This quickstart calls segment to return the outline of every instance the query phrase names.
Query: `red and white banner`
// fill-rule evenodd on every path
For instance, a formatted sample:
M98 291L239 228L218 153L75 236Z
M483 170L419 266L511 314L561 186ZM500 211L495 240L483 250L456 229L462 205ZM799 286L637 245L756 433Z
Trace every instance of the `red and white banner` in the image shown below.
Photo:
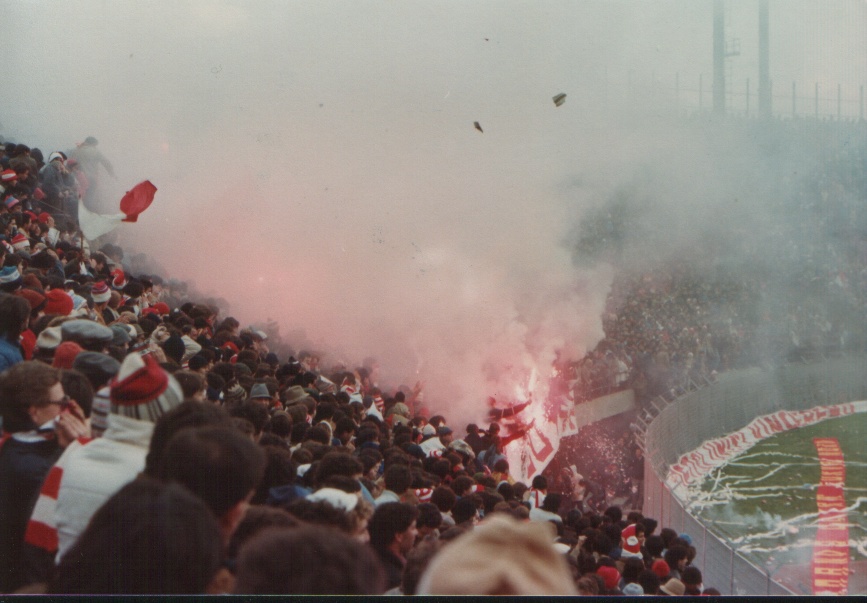
M510 462L510 474L521 482L528 483L537 475L541 474L559 450L560 440L564 437L577 434L579 427L574 412L575 403L570 390L568 393L553 395L549 398L544 398L544 403L537 401L531 404L523 413L532 419L524 436L506 445L505 453Z
M576 405L574 399L571 386L561 392L548 394L544 404L535 402L523 413L535 418L524 437L514 441L506 447L506 453L509 459L511 475L523 482L528 483L537 475L541 474L557 453L559 449L561 439L578 434L581 426L624 412L632 408L635 403L633 390L625 390Z
M784 410L756 418L743 428L726 436L706 441L696 449L682 456L678 462L670 467L666 481L669 488L682 498L685 494L684 488L702 479L712 471L748 449L758 442L778 433L814 424L825 420L867 411L867 401L858 401L835 405L822 405L807 410L795 411Z
M113 230L122 222L136 222L139 215L147 209L153 201L157 189L151 182L146 180L137 184L123 196L118 206L119 212L112 214L99 214L88 210L83 203L79 203L78 214L79 226L85 238L93 240Z
M813 550L812 565L812 586L814 595L844 595L848 594L849 556L848 519L844 494L845 476L845 460L837 438L814 438L813 442L817 449L821 471L820 483L817 490L818 528Z

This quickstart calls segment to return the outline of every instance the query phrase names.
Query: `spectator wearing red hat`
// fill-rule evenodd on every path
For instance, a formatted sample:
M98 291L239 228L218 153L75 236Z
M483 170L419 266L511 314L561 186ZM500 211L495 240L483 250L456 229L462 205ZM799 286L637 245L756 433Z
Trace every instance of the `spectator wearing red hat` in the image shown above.
M141 317L146 317L152 315L159 316L159 312L156 308L150 307L146 308L144 308L141 312Z
M49 315L68 316L74 308L74 304L71 298L66 292L61 289L50 289L45 295L47 302L45 308L45 314Z
M671 573L670 567L667 562L661 559L657 559L659 560L654 561L651 568L654 574L660 579L661 583L668 579Z
M118 290L122 289L126 286L127 282L126 276L122 268L118 267L111 271L111 285L114 289Z
M31 247L31 242L29 238L24 234L20 232L12 238L11 242L14 249L16 253L24 253L29 255Z
M93 284L91 288L91 298L94 304L93 309L94 319L101 324L107 325L106 314L106 310L111 297L111 292L107 284L103 280Z
M71 369L74 361L78 354L84 350L81 346L74 342L70 341L63 341L56 349L52 364L53 368L66 369Z
M17 180L17 175L15 171L9 168L8 168L0 172L0 181L4 185L13 185Z
M644 541L644 525L637 523L628 526L622 530L621 537L621 558L643 558L641 547Z
M156 311L158 315L163 316L168 315L171 311L168 305L164 302L158 302L153 304L152 308Z
M603 579L606 592L601 594L619 594L619 586L621 575L616 567L603 565L597 569L596 573Z

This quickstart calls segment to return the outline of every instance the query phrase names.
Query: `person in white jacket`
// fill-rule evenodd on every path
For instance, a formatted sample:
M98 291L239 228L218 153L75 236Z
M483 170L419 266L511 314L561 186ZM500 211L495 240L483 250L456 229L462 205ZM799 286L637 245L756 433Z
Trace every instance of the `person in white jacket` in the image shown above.
M183 402L180 385L150 357L132 353L126 357L110 386L111 404L107 429L102 438L77 440L71 444L49 472L29 522L25 538L28 549L31 581L43 581L54 563L58 562L85 529L91 517L102 504L125 485L135 479L144 468L155 420Z

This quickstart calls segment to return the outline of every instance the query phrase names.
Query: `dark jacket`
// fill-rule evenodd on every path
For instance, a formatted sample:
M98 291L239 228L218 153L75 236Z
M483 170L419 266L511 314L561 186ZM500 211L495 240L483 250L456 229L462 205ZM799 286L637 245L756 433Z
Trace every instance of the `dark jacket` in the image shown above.
M10 593L25 585L24 568L22 546L25 530L45 477L63 451L54 439L35 442L21 442L9 436L0 449L0 593Z
M404 567L404 563L395 555L391 552L387 550L374 549L385 570L387 579L387 590L401 585Z

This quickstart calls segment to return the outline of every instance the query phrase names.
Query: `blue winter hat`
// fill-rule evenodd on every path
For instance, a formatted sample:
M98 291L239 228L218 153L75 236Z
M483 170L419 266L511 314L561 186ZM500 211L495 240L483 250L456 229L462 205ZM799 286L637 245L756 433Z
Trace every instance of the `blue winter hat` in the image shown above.
M23 281L17 267L13 266L9 266L0 269L0 290L7 291L13 291L19 287L23 282Z

